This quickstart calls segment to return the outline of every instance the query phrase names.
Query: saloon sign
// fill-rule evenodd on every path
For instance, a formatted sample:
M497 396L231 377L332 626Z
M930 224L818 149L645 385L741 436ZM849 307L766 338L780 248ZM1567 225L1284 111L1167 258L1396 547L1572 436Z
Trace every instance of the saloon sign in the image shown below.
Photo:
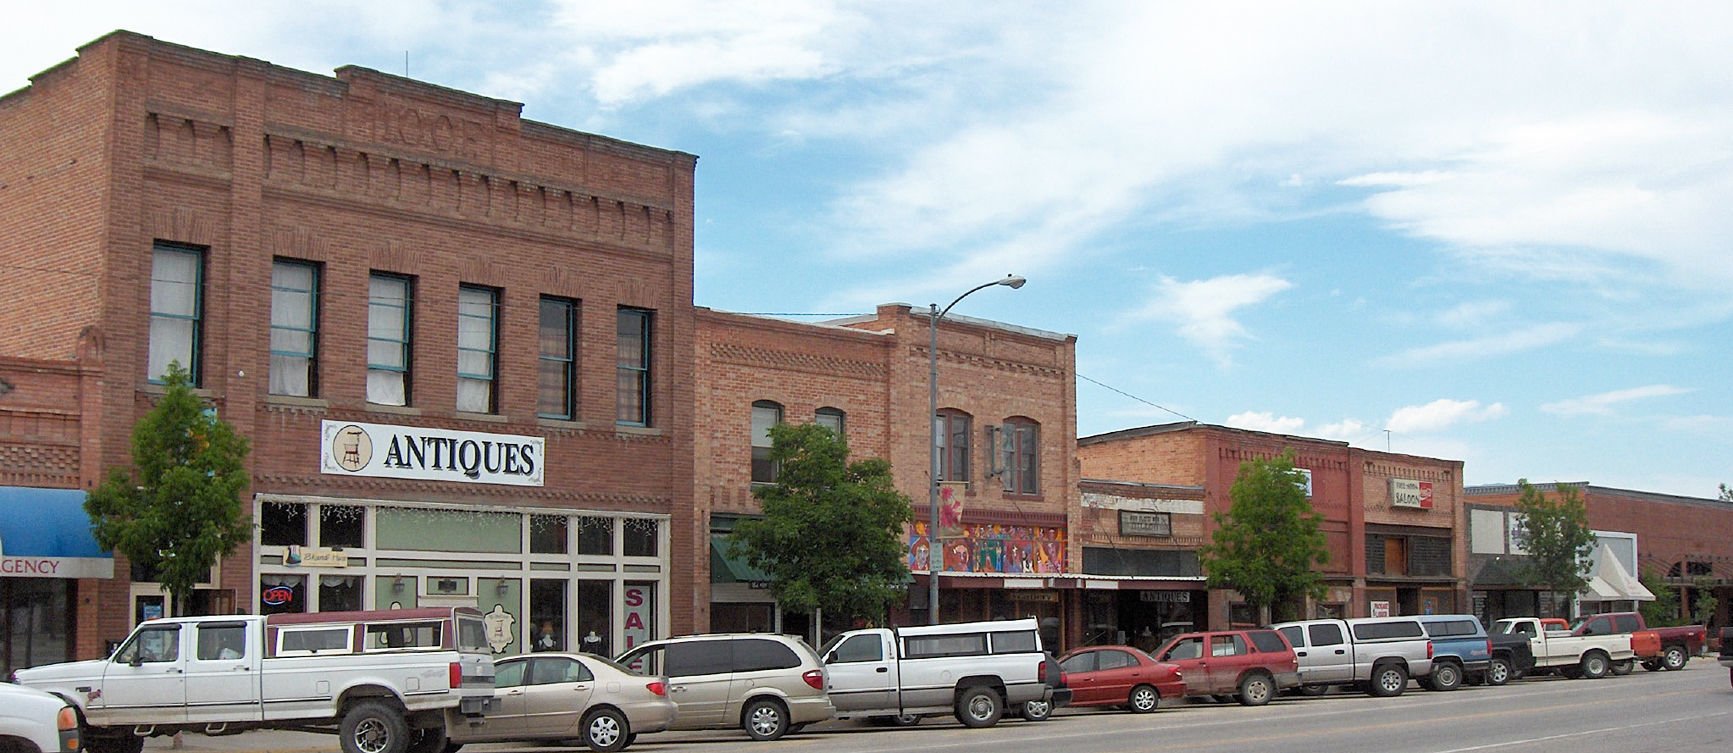
M353 475L424 480L530 486L543 486L545 443L544 438L326 420L322 422L321 473L337 475Z
M1390 483L1390 497L1392 506L1422 509L1433 509L1433 484L1429 482L1391 478Z

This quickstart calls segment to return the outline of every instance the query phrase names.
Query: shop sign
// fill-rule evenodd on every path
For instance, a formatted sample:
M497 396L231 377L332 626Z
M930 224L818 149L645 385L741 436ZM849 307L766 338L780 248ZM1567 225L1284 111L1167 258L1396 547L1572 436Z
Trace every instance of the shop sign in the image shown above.
M1006 594L1011 601L1028 602L1058 603L1059 599L1059 592L1051 590L1009 590Z
M1120 535L1125 536L1158 537L1171 537L1171 518L1169 513L1119 510Z
M278 585L265 588L261 593L261 603L267 606L281 606L293 603L295 599L295 590L293 586L285 585Z
M1139 592L1141 602L1164 602L1187 603L1191 601L1191 595L1189 591L1167 591L1159 590L1153 591L1148 590Z
M284 565L291 567L334 568L348 568L348 558L345 552L328 548L312 548L289 545L284 560Z
M1391 606L1389 601L1370 601L1370 617L1391 617Z
M543 486L545 440L540 437L497 434L325 420L322 424L321 473L340 475L352 475L421 480L530 486Z
M1389 482L1391 503L1393 507L1403 507L1419 509L1433 509L1433 483L1413 480L1391 478Z
M652 586L648 584L627 584L623 590L624 616L624 646L627 651L639 644L652 640L651 630L653 623L653 601Z
M113 577L113 560L108 558L40 557L9 557L0 555L0 577L75 579L82 578L98 578L105 579Z

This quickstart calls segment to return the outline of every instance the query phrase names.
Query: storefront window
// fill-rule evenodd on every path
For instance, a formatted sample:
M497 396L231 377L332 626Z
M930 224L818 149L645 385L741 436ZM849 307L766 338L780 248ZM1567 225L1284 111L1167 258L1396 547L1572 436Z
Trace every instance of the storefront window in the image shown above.
M568 550L568 532L567 517L550 515L531 515L530 520L530 550L532 554L566 554Z
M365 545L365 511L363 507L347 505L320 505L320 533L319 546L329 548L358 548Z
M611 644L613 602L612 597L613 585L612 581L590 580L579 580L577 588L578 600L576 612L576 624L574 634L578 636L578 651L610 657L617 653Z
M565 651L567 644L566 631L566 596L568 580L535 579L531 581L529 605L531 620L535 627L530 647L531 651Z
M269 546L307 546L306 504L296 503L267 502L261 506L260 520L261 534L261 544Z
M16 578L0 578L0 677L10 677L11 670L71 660L69 640L74 635L72 597L75 581L67 579Z
M319 579L319 592L318 611L355 611L362 609L362 578L358 576L343 576L321 575Z
M611 556L615 553L613 532L615 519L611 518L589 517L578 518L578 555L594 555Z
M626 582L623 589L624 639L623 650L629 650L635 646L653 639L656 633L656 603L655 584L647 582Z
M306 584L306 575L275 575L267 574L260 577L260 614L299 613L307 611Z
M375 580L375 608L380 610L413 608L417 606L419 590L419 577L412 575L398 575L392 576L380 575Z
M659 521L655 519L641 519L633 518L624 520L623 533L623 547L625 556L634 557L655 557L658 552L658 543Z
M727 632L731 633L750 632L768 633L774 630L775 603L711 603L711 631L716 632Z

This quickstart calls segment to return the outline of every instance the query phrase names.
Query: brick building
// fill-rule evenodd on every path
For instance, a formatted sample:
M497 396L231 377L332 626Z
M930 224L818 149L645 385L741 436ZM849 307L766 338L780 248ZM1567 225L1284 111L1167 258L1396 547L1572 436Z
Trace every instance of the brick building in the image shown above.
M489 612L513 654L545 623L563 644L604 651L694 625L691 571L693 519L693 157L521 119L521 106L351 66L325 77L116 31L0 100L0 322L0 375L11 387L0 395L0 460L7 484L79 490L129 460L129 429L160 392L158 380L171 360L189 367L200 393L251 442L249 500L258 538L216 568L194 602L209 612L368 608L467 601ZM117 562L115 579L82 579L60 590L74 656L91 657L138 619L171 610L149 577ZM13 517L27 499L0 494L0 517Z
M1078 459L1085 478L1200 488L1203 505L1198 546L1214 534L1213 515L1232 506L1229 494L1241 462L1293 452L1295 466L1308 476L1308 493L1326 539L1330 559L1320 567L1329 592L1313 609L1320 615L1364 616L1387 609L1393 614L1442 613L1457 611L1464 604L1463 569L1466 545L1455 536L1461 525L1462 462L1364 450L1340 442L1184 422L1128 429L1079 439ZM1257 622L1257 618L1228 591L1211 591L1208 606L1196 616L1213 626ZM1102 520L1086 535L1099 535Z

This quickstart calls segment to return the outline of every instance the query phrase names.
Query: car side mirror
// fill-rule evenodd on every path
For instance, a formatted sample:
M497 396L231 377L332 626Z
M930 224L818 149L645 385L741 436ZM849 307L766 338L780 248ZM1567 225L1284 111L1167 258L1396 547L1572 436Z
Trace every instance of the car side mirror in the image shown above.
M143 663L142 654L134 653L128 660L128 664L133 667L141 667Z
M823 659L821 663L828 664L833 663L836 658L836 654L833 650L833 652L826 654Z

